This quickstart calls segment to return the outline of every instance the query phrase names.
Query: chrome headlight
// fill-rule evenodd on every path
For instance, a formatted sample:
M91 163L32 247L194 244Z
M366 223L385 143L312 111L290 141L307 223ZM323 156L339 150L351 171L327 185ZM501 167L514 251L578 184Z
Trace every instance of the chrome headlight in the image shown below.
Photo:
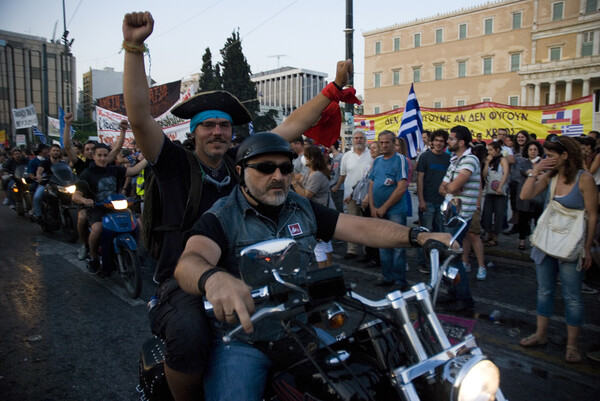
M112 204L114 209L117 210L123 210L127 208L128 206L128 201L126 200L115 200L111 201Z
M67 193L72 194L76 191L76 187L75 185L71 185L66 187L60 186L58 186L58 188L59 192L63 193Z
M455 358L447 362L443 368L443 372L444 388L448 390L449 400L454 401L494 401L499 388L500 374L497 366L482 355L464 355Z

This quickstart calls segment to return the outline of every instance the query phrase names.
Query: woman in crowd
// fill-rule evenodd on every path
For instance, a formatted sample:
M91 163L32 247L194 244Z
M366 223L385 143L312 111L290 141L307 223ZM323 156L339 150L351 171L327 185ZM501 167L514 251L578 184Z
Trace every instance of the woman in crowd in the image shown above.
M329 180L330 174L326 160L320 148L315 145L310 145L304 152L306 164L309 169L303 175L302 182L294 179L293 188L298 194L310 199L319 204L336 209L330 194ZM326 242L319 240L314 250L315 255L319 268L328 267L332 264L331 260L332 246L330 241Z
M518 231L519 218L520 216L517 205L516 205L519 192L518 189L521 178L520 172L517 167L519 164L519 160L522 156L522 150L530 139L528 132L524 130L520 130L516 135L512 135L509 137L512 144L508 146L512 148L515 159L515 163L510 167L509 184L509 198L512 214L510 222L513 223L512 229L507 233L513 234Z
M584 169L590 172L594 179L596 185L600 190L600 153L596 147L596 140L591 137L582 137L584 138L579 138L582 149L584 160Z
M517 226L519 237L518 250L526 250L526 240L531 233L531 223L532 219L536 223L543 210L544 196L542 192L536 199L528 200L522 200L519 196L516 201L516 209L519 214L519 218ZM542 145L536 141L531 141L522 147L521 157L517 159L515 166L515 170L519 172L519 180L517 192L519 195L527 178L527 172L540 162L544 152Z
M483 178L486 179L485 194L485 201L482 216L482 225L487 233L486 246L497 246L497 237L501 230L508 200L507 193L509 170L509 165L507 159L502 156L502 144L499 142L490 142L487 147L488 151L487 159L484 167L482 173Z
M529 171L520 196L523 200L529 200L547 189L551 184L552 179L557 179L553 199L566 208L577 210L584 210L587 214L587 227L578 235L585 236L584 256L571 261L562 261L549 255L534 247L531 256L535 263L538 286L537 297L537 319L536 332L520 341L520 345L526 347L542 345L547 343L547 329L550 318L553 314L555 299L554 294L557 282L557 276L560 276L562 292L565 305L567 328L567 341L565 361L571 363L581 362L581 353L578 346L578 339L583 319L583 301L581 292L583 272L591 267L592 263L591 249L597 217L598 191L591 174L583 169L583 159L580 147L573 138L555 136L543 143L547 156Z

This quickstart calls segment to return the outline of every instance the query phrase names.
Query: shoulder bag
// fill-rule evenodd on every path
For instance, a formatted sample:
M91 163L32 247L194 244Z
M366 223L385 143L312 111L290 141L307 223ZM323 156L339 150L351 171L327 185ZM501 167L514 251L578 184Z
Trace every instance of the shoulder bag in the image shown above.
M562 261L573 261L583 256L586 232L586 214L585 210L578 210L567 208L554 199L557 177L551 179L550 196L548 204L538 221L535 230L531 237L531 244L548 255L553 257Z

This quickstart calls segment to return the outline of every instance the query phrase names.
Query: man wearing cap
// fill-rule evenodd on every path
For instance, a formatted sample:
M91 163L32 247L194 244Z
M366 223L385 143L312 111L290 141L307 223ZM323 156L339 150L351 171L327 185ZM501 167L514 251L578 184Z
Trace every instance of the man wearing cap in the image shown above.
M449 244L450 235L442 233L426 233L391 222L343 214L314 202L289 191L292 171L292 151L288 143L276 134L266 132L253 135L241 144L237 153L236 168L241 182L228 197L221 199L195 223L193 228L186 233L187 244L175 271L175 277L183 290L200 299L203 294L212 303L215 318L211 322L216 339L204 380L206 400L253 400L261 398L269 368L273 365L281 344L287 344L288 334L278 319L265 319L253 325L250 320L254 305L248 286L240 279L239 254L241 249L259 241L280 238L292 238L297 242L300 256L297 265L306 268L313 262L313 251L317 238L326 241L334 238L380 248L388 248L422 244L431 237ZM238 324L238 318L244 330L227 346L218 339ZM282 364L293 362L285 359Z
M127 14L124 19L123 28L125 57L124 68L124 97L128 116L137 144L151 164L156 176L163 204L162 223L166 226L175 226L181 229L164 232L163 246L154 276L155 281L160 284L158 295L160 302L151 312L150 317L153 332L166 339L165 372L172 393L176 400L195 399L202 384L202 377L211 344L211 337L201 298L188 295L180 289L172 278L177 261L183 250L183 230L187 228L218 199L229 194L238 182L234 163L235 149L230 148L233 126L251 122L251 116L237 98L225 91L202 92L174 108L171 113L181 118L190 119L190 132L195 136L195 152L198 174L202 176L200 204L194 217L184 216L191 183L190 168L185 148L176 146L164 135L159 124L151 117L148 83L144 68L144 41L153 31L153 19L149 12ZM332 101L326 96L320 94L293 112L274 132L289 141L299 136L318 120L322 112ZM352 65L350 60L338 63L335 85L338 89L346 85Z

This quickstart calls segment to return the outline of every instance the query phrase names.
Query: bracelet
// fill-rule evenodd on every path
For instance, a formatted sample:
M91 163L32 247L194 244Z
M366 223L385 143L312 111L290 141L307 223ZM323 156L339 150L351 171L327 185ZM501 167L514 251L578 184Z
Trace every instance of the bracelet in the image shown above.
M341 99L342 91L341 93L341 89L335 82L331 82L323 88L321 92L321 93L332 101L335 102L339 102Z
M333 82L332 82L335 87L340 91L342 91L343 88L338 85L334 80Z
M412 247L417 247L419 246L418 241L418 235L421 233L430 231L427 228L423 227L411 227L409 233L409 242Z
M218 272L227 272L227 270L223 268L219 267L214 267L205 271L200 277L198 281L198 289L201 295L205 295L206 294L205 285L207 280L214 274Z
M144 42L141 46L139 45L132 44L125 41L123 41L122 44L122 50L126 50L124 51L128 53L139 54L149 53L149 50L146 44Z

